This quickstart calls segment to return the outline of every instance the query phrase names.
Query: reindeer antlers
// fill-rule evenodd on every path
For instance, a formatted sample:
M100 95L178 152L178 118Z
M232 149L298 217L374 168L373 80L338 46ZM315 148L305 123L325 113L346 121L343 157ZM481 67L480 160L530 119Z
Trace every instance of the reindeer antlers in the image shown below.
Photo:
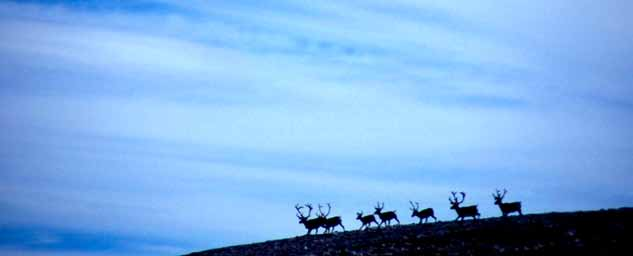
M313 206L312 205L308 203L309 204L305 204L306 208L307 206L309 210L308 217L311 215L311 211L313 210Z
M298 213L301 217L305 217L305 213L304 215L302 211L301 211L304 207L304 206L308 208L309 209L308 216L306 217L310 217L311 213L312 209L313 211L313 207L312 205L308 203L303 206L299 206L299 204L297 204L294 206Z
M458 199L456 195L456 192L452 191L451 190L452 198L449 196L449 202L452 203L457 203L458 201Z
M409 202L412 207L412 208L409 209L414 210L418 210L419 208L419 203L417 202L416 201L414 206L414 203L411 201L409 201ZM449 199L450 201L450 198Z
M496 198L503 199L507 192L507 190L505 189L503 189L503 193L502 195L499 189L496 189L496 194L493 194L493 196L496 200Z
M381 202L377 202L377 204L375 208L378 209L383 209L384 207L384 203L383 201L381 206Z
M326 217L330 214L331 208L331 207L330 203L327 203L328 208L328 212L324 214L322 211L322 205L319 204L318 206L319 208L319 216L322 217Z
M465 196L466 196L465 192L460 192L461 196L462 194L462 198L463 199L459 200L456 194L458 193L456 192L451 191L452 197L454 198L449 197L449 202L453 204L455 203L459 204L463 202L465 200Z
M299 206L299 204L297 204L294 206L297 211L298 214L297 217L302 217L306 216L301 212L301 209L303 209L303 206Z

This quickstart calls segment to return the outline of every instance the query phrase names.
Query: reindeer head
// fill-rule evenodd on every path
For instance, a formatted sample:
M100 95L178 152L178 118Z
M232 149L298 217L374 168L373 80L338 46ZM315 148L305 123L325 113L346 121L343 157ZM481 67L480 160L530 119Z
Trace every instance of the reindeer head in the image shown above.
M382 210L384 207L384 202L382 202L382 204L379 202L376 203L378 204L374 207L375 209L375 213L373 214L380 214Z
M503 191L503 195L497 188L496 193L497 194L492 194L493 197L495 201L494 205L499 205L501 204L503 199L507 192L507 191L505 188Z
M302 224L306 222L310 216L311 214L312 209L313 209L311 204L306 204L305 206L308 207L309 211L308 215L306 217L301 211L301 210L303 207L304 206L299 206L297 203L295 206L295 208L297 211L297 216L299 220L299 223Z
M415 217L419 210L419 203L417 202L416 201L414 206L414 203L411 201L409 201L409 202L411 206L410 210L412 210L412 214L411 217Z
M458 193L454 192L451 192L453 198L449 197L449 201L451 204L452 205L450 209L452 209L454 210L459 208L459 204L461 204L464 200L466 195L464 192L460 192L461 196L462 194L462 198L460 201L456 195Z
M355 213L357 214L357 218L355 219L361 220L363 216L363 212L362 211L360 212Z

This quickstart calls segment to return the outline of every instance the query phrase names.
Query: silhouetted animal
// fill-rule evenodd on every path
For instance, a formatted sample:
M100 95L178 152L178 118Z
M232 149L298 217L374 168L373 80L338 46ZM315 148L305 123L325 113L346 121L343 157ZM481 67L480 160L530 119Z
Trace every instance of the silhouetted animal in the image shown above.
M380 225L379 224L376 220L373 214L364 216L362 211L357 213L357 217L356 219L360 220L362 224L359 229L359 230L365 227L365 230L369 228L372 222L376 223L376 225Z
M422 223L422 219L424 219L426 224L428 222L428 218L431 217L436 221L437 221L436 217L434 216L434 212L432 208L427 208L423 210L419 211L419 203L415 201L415 206L412 201L409 201L411 205L412 214L411 217L419 217L419 221L418 225Z
M336 226L341 226L343 230L344 231L345 231L345 227L343 226L341 217L339 216L329 217L331 218L326 217L330 214L331 209L331 205L329 203L327 204L328 208L328 212L324 214L321 209L321 205L319 205L319 217L323 218L324 220L322 227L325 229L324 233L329 233L333 232Z
M455 210L458 216L455 220L459 220L460 219L463 221L465 217L472 217L475 221L479 215L480 217L480 213L478 212L477 205L462 207L458 206L464 201L466 194L463 192L459 192L462 196L462 200L458 200L457 195L456 197L456 192L451 192L453 197L453 199L452 200L450 196L449 198L449 202L453 205L449 208Z
M296 216L299 218L299 223L304 225L307 230L308 230L306 235L310 235L311 231L315 229L315 234L318 234L318 231L319 227L323 226L325 219L321 217L317 217L312 219L309 219L311 212L313 209L312 205L308 204L304 205L309 208L309 212L307 216L306 216L301 212L302 206L300 207L298 204L294 206L298 213Z
M492 194L493 198L494 198L495 202L494 204L499 206L500 209L503 217L507 217L507 215L514 212L518 212L519 215L522 216L521 203L522 202L518 202L504 203L502 201L507 192L505 188L502 195L498 189L497 188L496 193L497 194Z
M381 221L378 225L379 228L384 222L385 226L389 226L391 221L391 220L395 219L400 225L400 223L395 212L396 211L381 212L384 207L384 202L381 204L379 201L375 207L375 214L378 215L381 220Z

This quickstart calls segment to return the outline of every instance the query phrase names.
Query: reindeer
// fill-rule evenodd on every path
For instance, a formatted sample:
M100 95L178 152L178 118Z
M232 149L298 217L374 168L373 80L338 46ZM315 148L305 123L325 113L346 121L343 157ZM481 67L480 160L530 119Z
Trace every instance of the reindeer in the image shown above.
M344 229L342 230L345 231L345 227L343 226L342 221L340 216L337 216L329 218L327 217L330 213L331 209L331 207L330 203L327 203L328 208L328 212L324 214L321 209L322 207L323 206L319 205L319 217L324 219L323 220L322 226L325 230L324 233L332 233L334 230L336 226L340 226Z
M478 213L477 205L473 205L465 207L460 207L459 205L464 201L466 194L463 192L459 192L462 196L462 200L458 200L457 195L456 197L456 192L451 192L453 198L452 200L450 196L449 198L449 202L453 205L449 208L455 210L458 216L455 220L457 220L456 221L460 219L463 221L465 217L472 217L475 221L479 215L480 217L479 211Z
M356 219L360 220L362 223L361 227L359 229L360 231L364 226L366 231L370 226L372 222L376 223L376 225L380 225L379 224L376 220L373 214L364 216L362 210L361 212L357 212L357 217Z
M411 217L418 217L419 219L419 223L417 224L422 224L422 219L424 219L426 224L428 222L428 218L431 217L437 222L437 220L435 216L434 217L434 212L432 208L427 208L423 210L419 211L419 203L415 201L415 206L412 201L408 201L411 205L412 214Z
M307 216L306 216L301 212L302 206L301 207L297 204L294 206L298 213L296 216L299 218L299 223L304 225L307 230L308 230L306 235L310 235L311 231L315 229L315 234L318 234L318 231L319 227L323 226L324 218L320 216L312 219L309 219L310 216L313 209L312 205L311 204L307 204L304 206L308 207L309 211Z
M381 212L384 207L384 202L381 204L379 201L376 206L373 208L375 208L375 212L374 214L378 215L381 220L381 221L378 225L379 229L384 222L386 226L390 226L391 219L395 219L400 225L400 223L395 212L396 211Z
M493 197L495 201L494 205L498 205L502 213L503 217L507 217L507 215L514 212L518 212L519 215L522 216L521 203L522 202L518 202L504 203L502 201L507 192L506 188L505 190L504 188L503 193L502 195L498 189L497 188L496 193L497 194L492 194Z

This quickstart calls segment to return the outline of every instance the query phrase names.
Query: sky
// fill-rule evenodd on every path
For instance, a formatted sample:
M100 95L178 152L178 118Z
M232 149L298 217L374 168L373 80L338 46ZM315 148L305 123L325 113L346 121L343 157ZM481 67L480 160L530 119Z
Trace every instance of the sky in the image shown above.
M466 191L465 204L477 204L484 218L501 215L490 194L496 189L508 188L507 201L522 201L524 214L633 206L633 132L633 61L633 3L629 1L546 0L514 1L250 1L186 1L172 0L140 1L56 1L0 1L0 255L174 255L217 247L304 235L305 231L295 216L295 203L332 204L332 215L341 215L346 229L357 229L356 211L370 212L377 201L385 202L385 210L396 210L403 224L417 221L409 217L409 199L434 209L439 220L450 221L456 217L447 200L451 191Z

